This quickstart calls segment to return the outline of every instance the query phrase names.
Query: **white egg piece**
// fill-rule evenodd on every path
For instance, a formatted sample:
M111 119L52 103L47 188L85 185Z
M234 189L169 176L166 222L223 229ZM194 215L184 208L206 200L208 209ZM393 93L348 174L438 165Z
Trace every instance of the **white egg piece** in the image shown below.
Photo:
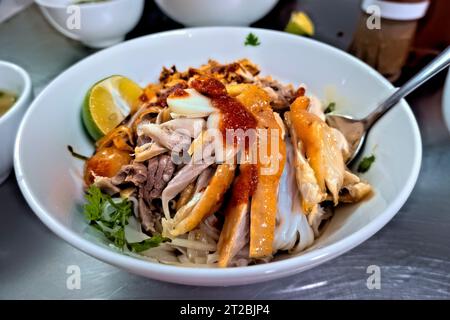
M219 113L212 113L208 118L206 124L207 129L215 129L219 130L220 128L220 123L222 119L222 115Z
M194 89L185 89L184 91L187 95L169 96L167 99L167 103L169 107L171 112L182 116L194 118L199 117L205 117L213 113L219 111L213 105L211 99L201 94Z

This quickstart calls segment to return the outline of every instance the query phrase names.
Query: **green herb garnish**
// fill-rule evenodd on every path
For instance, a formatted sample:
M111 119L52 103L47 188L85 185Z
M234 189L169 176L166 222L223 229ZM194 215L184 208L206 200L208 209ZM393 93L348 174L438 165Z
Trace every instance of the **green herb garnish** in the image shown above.
M95 221L100 219L102 214L103 209L106 203L111 199L110 196L103 194L99 188L94 186L90 186L86 193L85 198L87 202L83 207L84 211L83 212L87 220L91 221Z
M325 114L327 114L335 111L336 107L336 103L334 102L330 102L327 107L324 111Z
M246 38L245 45L246 46L250 45L251 46L259 46L260 44L258 37L254 34L253 33L249 33Z
M375 160L375 155L372 154L371 156L365 157L362 159L358 166L357 172L364 173L368 171Z
M94 186L90 186L86 194L85 198L87 202L83 208L83 212L86 218L93 226L104 234L107 239L114 243L116 247L122 250L126 248L135 252L140 252L157 246L163 242L168 241L168 239L157 235L138 243L127 243L125 235L125 227L128 223L128 221L133 214L132 204L129 200L123 199L114 199L110 196L101 192L99 188Z
M128 245L130 246L132 251L136 252L140 252L159 246L160 243L168 241L170 239L160 236L161 235L157 235L138 243L133 243Z

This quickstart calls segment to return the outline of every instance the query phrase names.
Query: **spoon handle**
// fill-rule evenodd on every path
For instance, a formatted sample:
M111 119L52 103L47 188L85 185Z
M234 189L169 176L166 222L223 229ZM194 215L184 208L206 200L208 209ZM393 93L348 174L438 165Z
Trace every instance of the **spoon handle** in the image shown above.
M450 65L450 45L439 55L431 62L402 86L398 89L384 101L380 104L376 110L374 111L366 118L365 123L366 129L369 129L378 119L399 102L399 101L428 80L436 74L445 68Z

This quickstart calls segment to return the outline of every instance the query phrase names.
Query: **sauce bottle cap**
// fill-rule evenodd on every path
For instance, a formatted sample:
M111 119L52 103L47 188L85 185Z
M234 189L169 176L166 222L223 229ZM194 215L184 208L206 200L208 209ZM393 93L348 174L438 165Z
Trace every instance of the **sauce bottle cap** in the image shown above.
M426 13L429 5L429 1L425 0L420 2L397 2L378 0L363 0L361 6L362 10L368 14L372 14L375 12L371 10L371 6L375 6L379 7L379 11L382 18L405 21L412 20L416 20L422 18Z

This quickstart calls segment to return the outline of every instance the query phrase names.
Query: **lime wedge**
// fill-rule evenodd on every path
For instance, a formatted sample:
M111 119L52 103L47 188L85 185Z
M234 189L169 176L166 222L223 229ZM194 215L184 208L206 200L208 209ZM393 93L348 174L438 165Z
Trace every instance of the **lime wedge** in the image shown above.
M289 22L286 27L284 31L291 33L304 36L313 36L314 34L314 25L310 18L309 18L307 14L302 11L292 12Z
M97 140L112 130L123 121L124 118L135 111L139 98L143 92L142 88L131 80L122 76L111 76L95 84L87 93L83 103L82 112L82 116L83 122L88 132L93 139Z

